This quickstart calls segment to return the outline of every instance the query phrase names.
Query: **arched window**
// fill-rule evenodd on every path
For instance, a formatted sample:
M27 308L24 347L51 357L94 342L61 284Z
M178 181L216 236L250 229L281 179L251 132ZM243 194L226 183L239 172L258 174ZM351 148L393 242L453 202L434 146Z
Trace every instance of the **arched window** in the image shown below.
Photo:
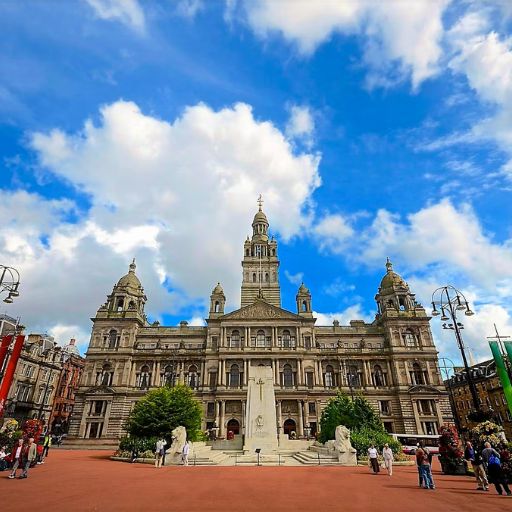
M269 274L267 273L265 273L265 280L267 283L270 282Z
M193 365L189 367L188 372L188 385L192 388L196 388L198 384L198 371L197 366Z
M250 254L250 250L248 249L247 248L245 252L246 256L249 256Z
M385 386L385 377L383 373L382 369L380 365L375 365L373 374L374 380L374 385L377 387L381 387Z
M230 347L235 348L239 348L240 346L240 334L239 330L233 330L231 334L230 341Z
M148 389L150 385L150 379L151 375L150 373L150 369L148 365L143 365L140 370L137 381L137 386L141 389Z
M285 364L283 368L283 383L284 387L293 387L293 372L292 368L289 364Z
M100 372L98 372L97 377L97 383L98 385L109 386L112 384L113 377L113 373L111 365L109 363L105 363L107 364L104 364Z
M307 301L303 301L302 304L302 312L307 312L308 308L307 305Z
M259 330L257 331L256 342L256 346L259 347L264 347L265 345L265 333L263 330Z
M408 347L414 347L418 344L416 342L416 337L413 332L412 330L408 329L403 334L405 345Z
M327 364L324 376L325 386L330 388L334 386L334 370L332 366Z
M136 305L134 301L130 301L128 309L129 308L130 310L134 310L136 309Z
M406 308L405 303L405 299L402 297L400 297L399 300L399 309L400 311L404 311Z
M349 383L349 387L356 388L360 387L361 385L359 372L357 367L352 365L353 366L349 366L348 370L347 379Z
M172 365L166 365L163 372L162 377L162 385L167 386L171 386L171 387L175 385L175 374L174 369Z
M413 385L421 385L425 383L424 379L424 375L420 365L418 363L414 363L412 367L411 378Z
M291 346L291 338L290 331L288 330L284 330L282 334L282 343L283 347L288 348L292 347Z
M215 303L214 310L215 313L219 313L220 309L220 304L217 300Z
M108 342L108 348L111 349L116 349L118 345L118 335L117 330L113 329L109 331Z
M229 386L233 388L240 387L240 370L238 365L237 364L233 364L230 369L229 376Z
M257 282L256 273L253 273L252 278L253 283Z
M117 302L117 311L122 311L123 309L124 304L124 300L123 298L119 298Z

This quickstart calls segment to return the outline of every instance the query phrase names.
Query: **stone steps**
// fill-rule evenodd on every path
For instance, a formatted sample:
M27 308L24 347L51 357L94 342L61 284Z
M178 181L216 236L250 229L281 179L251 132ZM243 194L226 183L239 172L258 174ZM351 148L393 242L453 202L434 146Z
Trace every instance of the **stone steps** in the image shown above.
M318 452L307 450L309 451L301 451L294 454L293 457L296 460L306 465L339 465L338 458L337 456L329 455Z

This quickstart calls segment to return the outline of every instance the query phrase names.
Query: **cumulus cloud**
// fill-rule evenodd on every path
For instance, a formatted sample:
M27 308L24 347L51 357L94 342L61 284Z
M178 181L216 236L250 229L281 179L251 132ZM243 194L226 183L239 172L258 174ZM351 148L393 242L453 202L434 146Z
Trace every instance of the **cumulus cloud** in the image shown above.
M85 0L94 11L96 16L101 19L108 20L116 20L138 31L143 31L145 27L145 17L144 12L137 0Z
M347 244L355 232L349 223L342 215L336 214L326 214L324 217L320 218L316 224L312 228L312 235L316 240L321 251L325 250L337 254L341 254L347 246Z
M392 2L377 2L370 0L351 1L327 0L320 2L314 2L307 0L295 0L292 7L290 2L285 0L261 0L244 2L247 21L255 33L262 39L276 33L296 45L301 54L310 55L322 44L327 41L335 34L347 36L359 36L363 42L363 59L369 67L368 86L387 85L410 76L414 88L418 87L421 82L437 73L439 61L442 53L441 46L443 31L442 15L451 0L417 0L413 2L405 0L396 0Z
M310 228L312 217L309 197L320 183L318 155L296 151L285 135L270 122L256 120L249 105L242 104L216 111L202 104L187 108L180 117L171 122L143 114L134 103L119 101L101 108L99 123L88 121L78 133L65 133L57 129L31 135L30 143L47 174L64 180L89 197L92 206L74 222L67 220L67 212L77 208L71 201L50 201L25 192L8 195L4 191L0 205L3 222L0 231L0 256L21 270L23 292L15 304L26 325L43 330L65 326L67 335L77 327L86 333L89 328L89 318L103 302L117 280L125 273L132 257L137 256L137 270L148 296L147 310L153 318L160 318L163 313L177 314L192 306L200 311L216 282L221 280L230 307L239 305L240 263L245 236L250 233L252 217L257 209L256 198L262 192L272 229L284 241ZM15 204L22 204L24 214L19 214ZM47 325L50 318L56 325Z
M286 277L290 283L295 285L298 286L303 282L304 274L303 272L299 272L295 274L292 274L287 270L284 271Z
M316 325L325 326L332 325L334 320L338 320L341 325L348 325L351 320L363 320L370 323L373 319L372 314L365 313L362 309L360 304L356 304L350 306L341 312L325 313L314 311L313 313L313 317L317 318Z
M301 140L306 143L306 145L310 147L312 146L313 136L315 125L314 118L309 107L305 106L292 105L289 110L290 116L285 129L286 134L289 138Z

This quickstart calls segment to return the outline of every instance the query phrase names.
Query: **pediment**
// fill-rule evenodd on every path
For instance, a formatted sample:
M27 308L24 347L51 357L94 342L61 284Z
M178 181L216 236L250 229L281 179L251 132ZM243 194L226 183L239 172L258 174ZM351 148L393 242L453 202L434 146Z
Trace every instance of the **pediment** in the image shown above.
M411 395L416 393L421 394L441 394L440 390L434 387L427 385L416 385L411 387L410 387L408 391Z
M114 389L108 386L95 386L90 388L85 391L85 394L115 394L115 393Z
M294 320L304 320L301 316L268 303L264 299L257 298L253 303L220 317L221 320L245 320L249 319L254 320L283 319Z

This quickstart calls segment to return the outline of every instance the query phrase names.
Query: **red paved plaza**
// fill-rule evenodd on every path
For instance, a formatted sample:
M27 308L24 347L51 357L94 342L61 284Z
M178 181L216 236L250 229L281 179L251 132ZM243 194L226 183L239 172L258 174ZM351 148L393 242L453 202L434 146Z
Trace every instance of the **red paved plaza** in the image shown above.
M0 473L0 490L6 510L15 510L19 504L21 510L54 511L192 511L225 512L229 510L267 512L284 510L318 512L341 511L389 511L410 510L415 512L452 511L503 511L512 509L512 498L500 497L492 490L487 493L476 491L474 479L467 477L444 476L434 467L434 477L438 488L434 491L419 489L417 485L417 475L415 467L399 467L391 479L383 473L377 476L370 474L367 468L317 467L167 467L156 469L150 465L115 462L108 460L108 452L92 451L70 451L53 449L45 464L33 469L26 480L8 480L8 472Z

